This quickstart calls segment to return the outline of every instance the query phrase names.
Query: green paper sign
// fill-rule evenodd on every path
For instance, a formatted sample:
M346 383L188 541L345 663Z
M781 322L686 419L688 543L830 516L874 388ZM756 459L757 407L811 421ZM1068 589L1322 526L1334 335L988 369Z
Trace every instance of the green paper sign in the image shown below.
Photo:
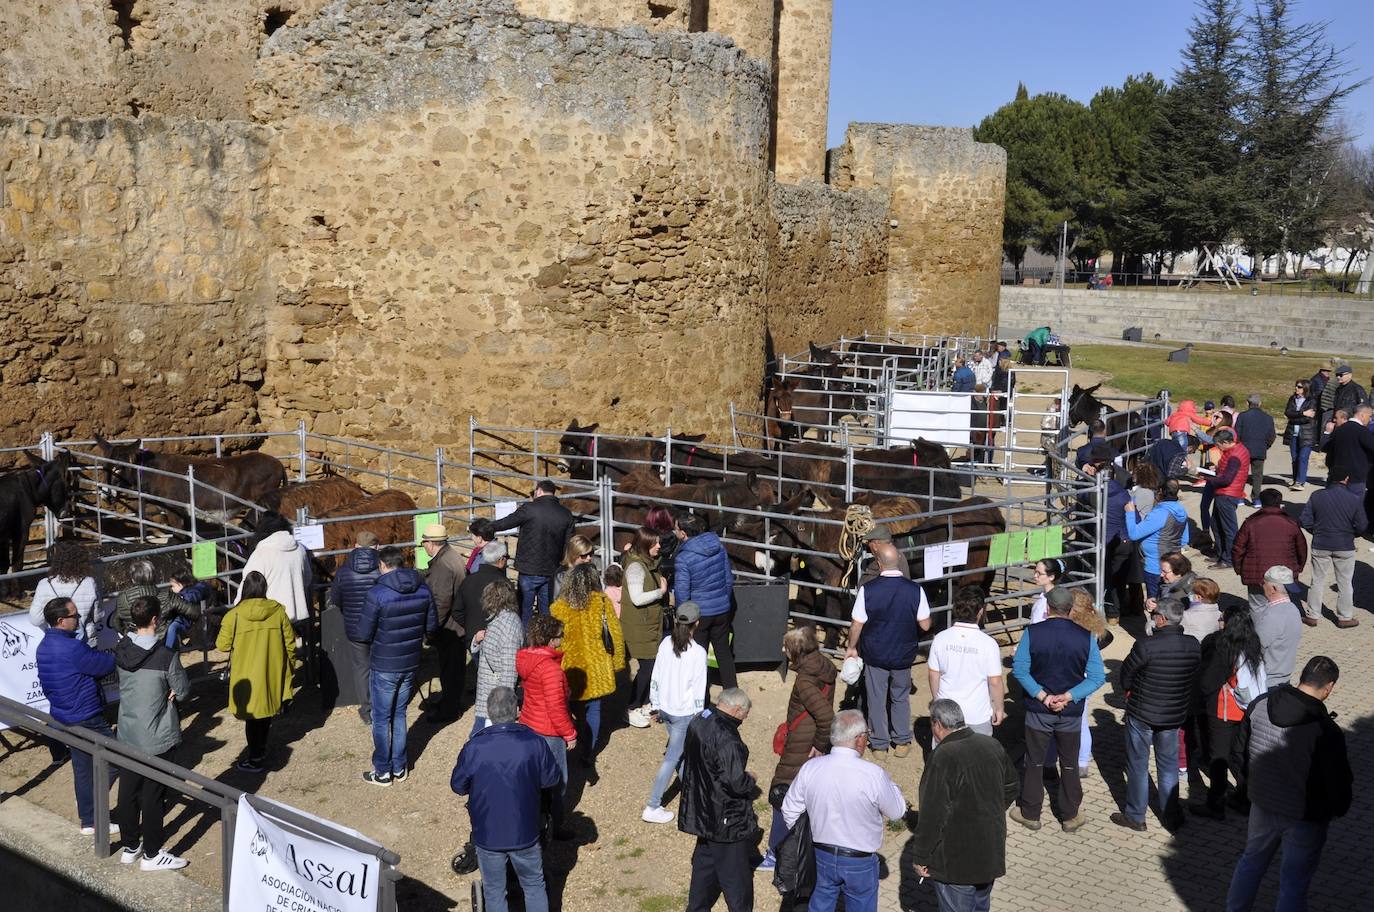
M213 577L217 574L217 551L215 542L197 542L192 545L192 573L198 579L205 579Z
M988 566L995 567L1007 564L1008 533L999 533L992 536L990 540L990 548L988 560Z
M1064 552L1063 545L1063 537L1064 529L1062 525L1054 525L1046 528L1046 546L1045 557L1058 557L1062 556Z
M1046 529L1042 527L1027 531L1027 561L1039 561L1047 557L1046 544Z
M1027 532L1008 533L1007 564L1017 564L1026 562Z
M441 515L437 513L427 513L414 516L414 538L418 544L423 535L424 529L431 524L439 524ZM428 568L430 560L428 553L421 545L417 544L415 551L415 568L422 571Z

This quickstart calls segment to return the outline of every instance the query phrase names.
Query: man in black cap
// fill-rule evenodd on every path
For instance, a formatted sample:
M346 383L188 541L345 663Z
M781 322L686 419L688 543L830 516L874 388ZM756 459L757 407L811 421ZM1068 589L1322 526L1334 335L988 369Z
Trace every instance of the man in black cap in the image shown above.
M1354 380L1352 371L1349 365L1342 363L1335 370L1336 380L1335 389L1331 396L1330 411L1326 415L1328 422L1336 410L1343 410L1349 415L1354 415L1356 408L1367 401L1366 391Z

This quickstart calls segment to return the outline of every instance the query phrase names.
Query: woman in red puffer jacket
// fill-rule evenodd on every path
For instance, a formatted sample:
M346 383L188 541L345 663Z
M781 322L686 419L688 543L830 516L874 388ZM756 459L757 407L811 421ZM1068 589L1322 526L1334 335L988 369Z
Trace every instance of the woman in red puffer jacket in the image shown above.
M562 830L563 814L562 790L567 786L567 755L577 744L576 732L569 709L570 688L562 666L563 654L561 650L563 623L546 613L532 617L526 636L527 646L516 653L516 670L523 689L523 701L519 721L543 737L552 752L562 776L562 785L552 811L555 839L565 839L568 835Z

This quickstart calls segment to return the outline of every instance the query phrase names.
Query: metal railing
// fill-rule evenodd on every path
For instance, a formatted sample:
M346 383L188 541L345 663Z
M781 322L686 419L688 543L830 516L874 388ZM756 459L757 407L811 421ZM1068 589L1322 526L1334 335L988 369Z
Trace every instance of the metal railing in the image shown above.
M1359 292L1360 272L1354 269L1348 274L1319 273L1302 277L1268 278L1259 281L1239 274L1235 280L1216 274L1198 274L1182 272L1111 273L1111 285L1104 284L1107 273L1066 269L1064 287L1105 291L1118 290L1143 290L1225 292L1238 295L1315 297L1319 296L1348 297L1359 300L1374 297L1374 289ZM1019 270L1003 266L1000 283L1004 286L1030 285L1035 286L1056 286L1058 274L1056 266L1044 267L1025 267Z
M220 852L222 909L231 912L229 903L232 862L238 804L244 792L79 725L58 724L50 715L0 696L0 722L38 738L47 738L91 755L94 808L93 851L97 858L107 858L111 853L109 825L111 821L110 788L98 785L110 781L112 767L140 775L192 800L202 802L219 812L221 827ZM380 876L376 912L395 912L399 855L377 843L286 806L248 795L247 799L253 808L276 822L312 838L324 840L377 859Z

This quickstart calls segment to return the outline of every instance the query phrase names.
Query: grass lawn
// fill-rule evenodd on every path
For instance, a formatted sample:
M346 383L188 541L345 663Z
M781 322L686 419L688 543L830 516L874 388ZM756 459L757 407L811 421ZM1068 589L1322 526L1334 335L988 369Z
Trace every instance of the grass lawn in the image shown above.
M1279 419L1295 379L1311 377L1327 356L1310 353L1282 355L1262 349L1201 345L1193 349L1190 362L1185 364L1167 362L1167 353L1178 345L1143 346L1079 345L1072 348L1074 367L1105 373L1111 377L1109 385L1131 394L1149 396L1165 388L1169 389L1171 401L1196 400L1199 410L1207 399L1219 402L1223 395L1233 395L1242 411L1247 394L1257 392L1262 396L1264 409ZM1347 359L1352 366L1355 381L1368 388L1374 360Z

